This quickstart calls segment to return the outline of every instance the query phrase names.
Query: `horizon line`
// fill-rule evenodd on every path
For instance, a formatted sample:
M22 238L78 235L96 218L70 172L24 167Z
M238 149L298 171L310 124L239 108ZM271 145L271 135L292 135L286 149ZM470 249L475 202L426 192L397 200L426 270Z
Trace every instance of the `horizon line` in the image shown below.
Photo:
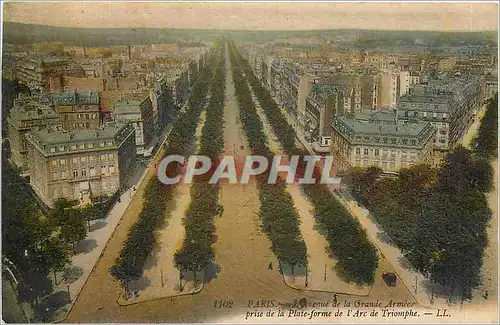
M8 21L2 20L2 24L9 23L37 26L51 27L56 28L79 29L161 29L182 30L205 31L237 32L301 32L340 31L344 30L361 31L370 31L393 32L423 32L454 33L463 33L498 32L498 25L496 29L480 29L471 31L471 30L450 30L404 29L381 29L359 28L338 28L316 29L288 29L284 30L274 29L224 29L202 28L184 28L162 27L91 27L69 26L63 26L32 23L27 23L15 21Z

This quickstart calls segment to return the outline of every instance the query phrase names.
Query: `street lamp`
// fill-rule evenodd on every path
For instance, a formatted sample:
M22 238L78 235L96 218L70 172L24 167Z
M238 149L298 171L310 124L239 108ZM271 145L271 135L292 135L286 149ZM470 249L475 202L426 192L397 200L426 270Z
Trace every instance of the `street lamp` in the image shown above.
M308 285L308 264L306 264L306 275L305 286L307 289Z
M67 285L67 290L70 303L71 301L70 286L68 283Z

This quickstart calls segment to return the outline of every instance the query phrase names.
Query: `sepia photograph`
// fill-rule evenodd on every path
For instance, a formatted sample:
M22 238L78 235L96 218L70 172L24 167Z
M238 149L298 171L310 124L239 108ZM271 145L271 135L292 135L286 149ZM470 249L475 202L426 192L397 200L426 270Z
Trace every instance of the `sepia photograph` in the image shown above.
M433 1L411 2L155 1L3 1L2 6L1 44L2 104L1 318L3 323L435 323L470 323L499 324L498 257L498 49L499 1Z

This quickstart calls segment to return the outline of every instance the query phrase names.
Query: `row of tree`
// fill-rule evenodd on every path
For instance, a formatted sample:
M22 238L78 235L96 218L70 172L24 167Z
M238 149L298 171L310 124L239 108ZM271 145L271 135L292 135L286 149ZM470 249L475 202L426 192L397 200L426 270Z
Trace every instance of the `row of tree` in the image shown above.
M2 256L12 263L13 271L18 283L18 293L21 301L30 303L37 311L41 299L53 292L53 284L50 280L50 271L54 276L54 283L58 283L57 272L62 272L69 266L77 244L87 236L87 229L85 221L93 218L91 207L80 208L74 206L77 202L61 199L55 201L53 209L49 213L44 215L37 204L28 186L19 174L20 170L12 165L3 156L2 168Z
M300 218L289 193L287 192L283 181L273 184L267 184L268 171L258 176L257 181L261 205L259 214L262 222L262 227L272 242L272 248L278 259L291 267L293 277L295 266L307 266L307 249L300 232ZM267 137L264 132L262 122L256 110L247 81L243 75L243 64L234 44L230 43L230 54L233 76L242 124L248 140L250 148L253 154L265 156L272 160L272 154L267 145Z
M114 264L109 271L120 283L127 295L129 291L129 284L139 279L142 275L144 264L157 244L156 231L164 222L166 204L172 197L174 185L164 185L154 176L147 182L143 198L143 207L137 221L128 233L127 238L121 251ZM165 150L165 155L183 155L191 148L201 113L204 108L210 81L213 75L214 57L213 52L211 62L204 69L202 75L198 80L195 85L188 103L188 107L185 113L181 114L172 127ZM169 178L179 174L181 165L176 163L171 163L166 171Z
M463 300L472 298L472 290L480 284L483 253L487 245L487 229L491 214L485 193L490 190L493 178L490 165L460 145L447 155L441 165L436 168L426 165L418 165L402 170L396 178L383 177L380 169L373 167L366 170L356 169L352 171L348 184L354 196L368 208L390 237L391 241L398 246L417 270L448 289L450 298L459 295Z
M191 202L183 221L186 233L181 249L176 252L174 256L175 263L178 269L183 272L193 271L193 277L196 282L196 273L202 270L213 261L214 253L212 245L217 239L213 222L214 217L217 213L219 194L219 184L209 184L208 181L213 174L213 170L207 174L195 176L191 191ZM224 145L224 129L221 125L223 120L224 101L225 69L224 51L221 41L215 46L218 60L210 93L210 100L206 112L206 118L202 129L201 144L199 154L210 157L213 164L217 162L219 157L222 153Z
M480 127L478 131L478 135L474 142L474 151L477 155L488 159L493 157L497 155L498 145L498 132L497 134L498 126L498 92L493 99L488 99L487 110L481 122Z
M337 261L337 270L346 280L361 284L372 284L378 264L378 257L375 247L368 239L365 231L360 225L358 220L349 213L335 197L326 185L317 183L318 184L302 185L304 191L315 208L316 220L321 227L326 230L326 236L329 246ZM268 90L264 88L254 74L248 63L237 53L239 60L244 68L247 77L278 140L287 154L305 156L307 153L295 146L296 134L292 127L286 120L276 103L271 96ZM313 174L318 178L321 172L317 167ZM305 163L301 158L301 164ZM303 168L299 165L298 169Z

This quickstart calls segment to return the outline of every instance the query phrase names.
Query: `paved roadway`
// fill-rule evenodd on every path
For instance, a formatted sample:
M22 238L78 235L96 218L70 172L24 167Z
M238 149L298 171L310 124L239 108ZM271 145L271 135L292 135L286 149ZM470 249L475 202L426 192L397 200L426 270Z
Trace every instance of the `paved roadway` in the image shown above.
M108 272L120 250L128 230L135 222L141 207L142 186L118 226L94 272L90 276L66 321L71 322L226 322L243 321L249 300L274 300L280 302L289 303L300 297L307 297L311 301L332 301L333 293L300 292L286 286L277 269L276 259L270 250L270 242L259 230L257 213L259 206L258 194L254 184L242 185L223 184L221 194L225 210L223 216L215 218L218 239L214 247L216 251L215 261L219 266L219 271L199 294L174 298L165 298L127 306L118 306L116 301L121 289ZM226 77L225 136L225 145L226 153L241 156L248 154L238 118L238 109L234 94L234 86L230 68ZM389 289L381 279L381 270L392 269L382 258L376 282L372 288L370 296L361 300L383 300L414 301L407 289L401 285ZM216 300L233 300L233 308L213 308ZM358 299L338 294L338 300ZM268 270L268 263L273 262L274 270ZM152 167L147 177L155 177ZM244 145L244 150L239 149L239 145ZM288 319L296 322L300 319ZM228 55L226 63L229 68Z

